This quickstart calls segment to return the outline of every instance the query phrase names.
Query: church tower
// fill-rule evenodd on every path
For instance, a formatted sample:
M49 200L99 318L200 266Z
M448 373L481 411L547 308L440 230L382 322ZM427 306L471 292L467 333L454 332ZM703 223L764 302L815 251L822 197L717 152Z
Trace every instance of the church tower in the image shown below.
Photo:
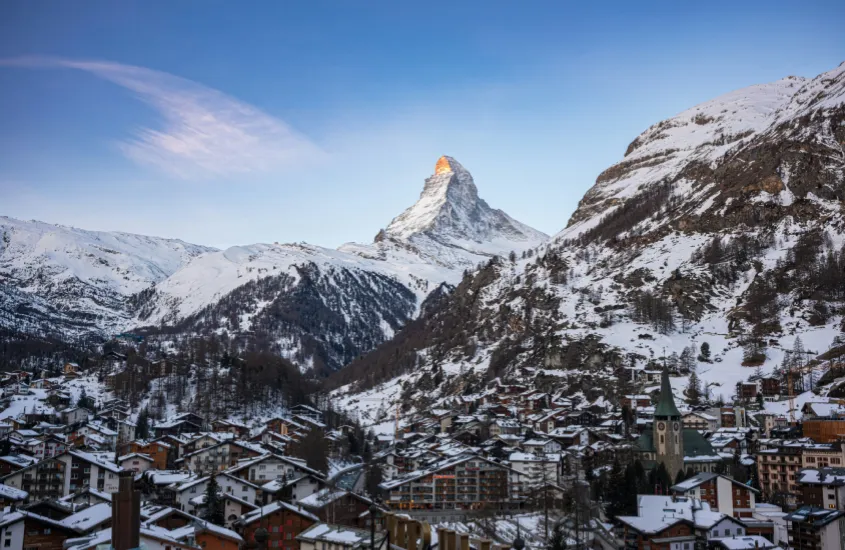
M668 370L664 368L662 375L659 401L655 409L653 425L653 441L656 454L656 462L664 464L673 482L678 474L684 467L683 431L681 415L676 406L669 379Z

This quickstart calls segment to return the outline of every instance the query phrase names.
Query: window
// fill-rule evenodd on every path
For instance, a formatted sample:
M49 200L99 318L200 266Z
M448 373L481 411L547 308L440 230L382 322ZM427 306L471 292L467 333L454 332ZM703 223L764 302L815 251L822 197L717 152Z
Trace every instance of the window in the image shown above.
M46 528L43 530L43 534L46 535L47 535L51 534L51 530L50 528Z
M6 539L4 543L4 547L10 547L11 545L11 539Z
M292 538L292 533L286 533L285 535L285 539L287 540L291 540Z

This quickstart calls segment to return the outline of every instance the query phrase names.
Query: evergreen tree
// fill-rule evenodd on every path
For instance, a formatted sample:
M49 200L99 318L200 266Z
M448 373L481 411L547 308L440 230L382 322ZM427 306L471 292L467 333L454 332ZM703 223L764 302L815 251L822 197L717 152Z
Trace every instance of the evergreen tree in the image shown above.
M688 400L691 405L699 405L701 401L701 384L696 372L696 368L694 366L690 372L687 389Z
M556 523L553 528L551 536L549 538L547 545L547 550L567 550L567 539L563 527L561 523Z
M303 459L309 467L325 474L328 472L328 445L322 430L316 429L311 429L295 446L293 450L294 456Z
M635 494L648 494L648 481L646 473L641 461L637 460L633 463L632 470L634 485L636 488ZM634 510L636 510L636 498L634 498Z
M620 515L625 515L628 510L629 497L628 491L633 488L636 493L636 481L633 475L633 470L631 466L623 470L617 459L613 464L609 474L607 486L610 490L607 496L606 514L613 519ZM628 474L628 469L631 469L631 475Z
M649 472L648 481L651 490L651 494L668 494L670 488L672 484L671 478L664 464L661 462Z
M149 414L148 410L145 406L139 413L136 424L135 435L137 439L146 439L149 435Z
M381 490L379 487L383 480L383 474L381 465L377 464L371 464L366 472L366 477L365 481L366 485L366 491L372 499L376 499L381 495Z
M692 371L695 367L695 351L693 347L689 346L690 347L685 347L680 356L679 361L679 367L682 372L686 373Z
M85 408L92 411L95 409L94 399L88 395L84 387L83 387L78 399L77 403L77 407Z
M710 346L708 342L703 342L700 347L700 353L698 359L703 362L711 362L711 353Z
M216 474L212 474L207 485L205 495L205 511L203 519L217 525L223 526L225 521L224 512L224 503L220 496L220 487L216 479Z

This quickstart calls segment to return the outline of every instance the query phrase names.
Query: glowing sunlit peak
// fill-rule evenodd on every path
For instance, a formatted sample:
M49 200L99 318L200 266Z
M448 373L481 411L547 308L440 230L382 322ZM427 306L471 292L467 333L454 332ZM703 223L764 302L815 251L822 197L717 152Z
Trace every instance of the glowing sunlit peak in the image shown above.
M453 171L448 158L445 156L441 156L438 160L435 167L435 174L440 174L449 172Z

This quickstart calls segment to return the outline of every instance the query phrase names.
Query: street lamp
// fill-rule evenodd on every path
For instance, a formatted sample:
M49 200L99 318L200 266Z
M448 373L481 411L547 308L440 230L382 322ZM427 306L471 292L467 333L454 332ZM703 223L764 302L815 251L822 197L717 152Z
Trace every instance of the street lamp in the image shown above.
M376 515L377 511L378 513L378 508L374 502L369 506L369 511L371 527L371 545L370 550L375 550L375 537Z
M515 550L523 550L525 547L525 542L521 535L521 530L520 525L519 518L517 515L516 519L517 527L517 535L515 539L512 544L512 548Z

